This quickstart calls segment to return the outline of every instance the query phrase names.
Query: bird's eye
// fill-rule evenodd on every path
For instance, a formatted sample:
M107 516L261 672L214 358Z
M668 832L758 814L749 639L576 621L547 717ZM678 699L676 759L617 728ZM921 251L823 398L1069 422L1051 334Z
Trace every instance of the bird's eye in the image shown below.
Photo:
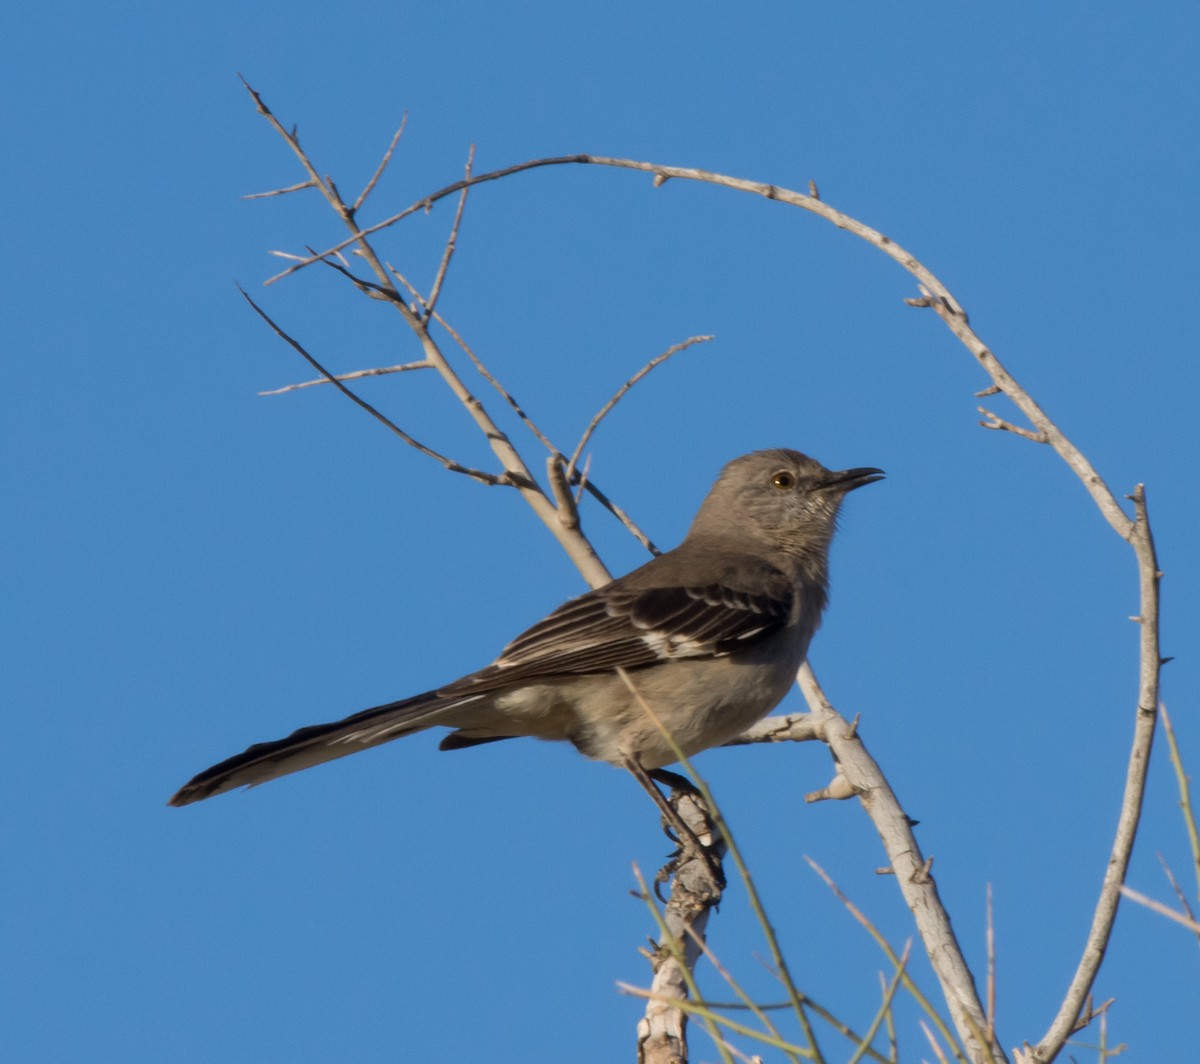
M792 472L785 470L774 473L772 479L772 483L775 488L782 490L790 490L794 488L796 484L796 477Z

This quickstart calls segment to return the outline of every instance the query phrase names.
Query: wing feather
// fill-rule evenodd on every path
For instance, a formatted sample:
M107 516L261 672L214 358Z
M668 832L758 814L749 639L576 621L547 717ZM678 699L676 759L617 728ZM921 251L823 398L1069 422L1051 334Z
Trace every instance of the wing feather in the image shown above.
M563 675L638 668L676 658L718 657L743 649L786 625L794 613L796 589L783 573L761 562L737 585L728 580L699 586L664 586L636 587L622 580L571 600L513 640L493 664L438 691L441 697L491 689Z

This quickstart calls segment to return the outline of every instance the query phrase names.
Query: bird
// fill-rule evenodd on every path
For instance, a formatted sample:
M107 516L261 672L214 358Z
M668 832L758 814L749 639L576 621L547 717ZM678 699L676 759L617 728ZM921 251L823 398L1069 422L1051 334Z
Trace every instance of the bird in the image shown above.
M724 465L680 545L608 584L571 599L509 643L491 664L437 689L361 711L338 721L304 727L281 739L259 743L197 774L169 799L170 806L183 806L244 786L253 786L434 726L450 727L439 749L452 750L523 736L570 742L585 757L647 772L662 771L678 757L663 728L686 756L726 743L771 711L790 690L828 601L828 551L845 494L884 478L883 471L869 466L832 471L799 451L775 447L743 455Z

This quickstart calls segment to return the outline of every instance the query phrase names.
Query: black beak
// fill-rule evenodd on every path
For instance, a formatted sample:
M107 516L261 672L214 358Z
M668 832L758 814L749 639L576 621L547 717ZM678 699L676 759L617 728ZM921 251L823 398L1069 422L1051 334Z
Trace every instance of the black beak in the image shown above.
M883 479L885 475L882 470L870 467L860 467L831 473L827 479L818 486L822 490L836 490L844 493Z

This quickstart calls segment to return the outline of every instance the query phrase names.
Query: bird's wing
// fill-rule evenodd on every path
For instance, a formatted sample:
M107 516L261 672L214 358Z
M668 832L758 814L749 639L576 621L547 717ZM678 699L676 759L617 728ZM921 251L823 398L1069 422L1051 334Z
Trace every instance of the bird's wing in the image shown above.
M791 580L772 566L759 562L749 570L743 567L735 575L702 585L636 586L622 580L569 601L511 642L493 664L438 691L443 697L487 690L559 676L641 667L673 659L723 656L748 646L784 627L792 616L796 590Z
M170 799L171 805L185 805L239 786L254 785L447 721L456 709L496 689L567 675L637 668L673 659L722 656L748 646L785 626L792 615L796 591L786 575L763 562L749 559L725 567L710 584L669 582L669 569L645 567L609 585L567 603L513 641L493 664L441 689L357 713L343 720L302 728L283 739L257 744L199 774Z

